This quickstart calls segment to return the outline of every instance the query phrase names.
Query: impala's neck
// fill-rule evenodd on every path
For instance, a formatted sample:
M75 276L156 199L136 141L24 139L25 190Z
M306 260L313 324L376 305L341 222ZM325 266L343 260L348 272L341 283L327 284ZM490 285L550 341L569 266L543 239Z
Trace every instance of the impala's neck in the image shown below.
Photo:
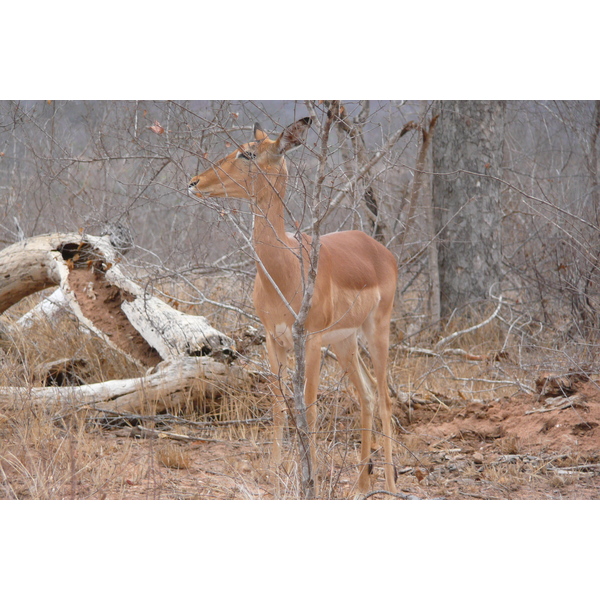
M277 249L288 246L287 237L285 231L284 206L283 201L287 183L287 170L284 163L283 168L277 173L259 173L256 179L252 206L254 215L253 238L255 249L261 261L265 262L274 254L278 254Z

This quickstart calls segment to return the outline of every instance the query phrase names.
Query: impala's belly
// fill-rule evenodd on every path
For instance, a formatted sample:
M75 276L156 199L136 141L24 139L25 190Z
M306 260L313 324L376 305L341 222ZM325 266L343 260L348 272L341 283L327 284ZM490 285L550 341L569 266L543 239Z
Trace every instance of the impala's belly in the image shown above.
M273 334L274 340L288 351L293 349L292 327L285 323L275 325ZM329 330L322 333L322 345L327 346L341 341L356 333L358 329L354 328L340 328L342 329Z
M324 332L322 338L322 342L324 346L337 343L349 337L357 332L357 328L344 328L340 329L337 329Z

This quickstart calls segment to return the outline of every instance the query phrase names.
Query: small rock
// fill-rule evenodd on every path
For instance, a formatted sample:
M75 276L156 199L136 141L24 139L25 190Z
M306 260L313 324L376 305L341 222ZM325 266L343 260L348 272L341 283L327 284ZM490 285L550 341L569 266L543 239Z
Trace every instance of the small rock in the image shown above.
M482 464L484 460L484 458L483 454L479 452L475 452L473 455L473 461L477 464Z

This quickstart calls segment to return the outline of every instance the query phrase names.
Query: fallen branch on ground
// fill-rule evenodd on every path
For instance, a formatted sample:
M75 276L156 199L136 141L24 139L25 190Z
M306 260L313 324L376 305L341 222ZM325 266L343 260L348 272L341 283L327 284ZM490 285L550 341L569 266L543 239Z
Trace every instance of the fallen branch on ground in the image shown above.
M476 355L459 348L447 348L439 350L432 350L425 348L398 345L394 347L400 348L411 354L420 354L426 356L434 357L438 358L446 355L455 356L459 356L471 361L492 361L499 360L504 357L499 353L492 353L484 355Z
M543 413L573 407L583 406L586 398L584 394L577 393L573 395L565 398L564 396L553 398L548 398L544 401L546 405L546 408L535 409L525 412L526 415L537 413Z
M195 442L212 442L216 440L209 438L204 438L196 436L192 436L165 431L156 430L138 425L125 430L131 437L137 437L159 439L168 439L176 441Z
M8 403L21 398L37 406L65 405L102 411L107 410L122 413L154 414L167 410L176 410L201 397L213 398L218 397L232 388L236 390L247 388L255 381L255 374L242 367L220 363L209 357L182 357L178 359L160 363L156 369L144 377L121 380L116 380L78 386L30 388L26 387L0 387L0 402Z
M470 333L479 329L490 323L498 315L500 310L502 306L503 297L501 295L498 299L498 304L495 310L492 315L480 323L466 329L456 332L444 338L436 343L435 349L438 350L456 338L465 334Z
M149 422L170 423L178 425L183 425L200 429L214 429L218 427L227 427L237 425L250 425L260 423L267 423L272 421L272 415L266 415L259 417L245 419L227 420L195 421L168 413L162 413L158 415L153 415L123 412L119 412L105 408L102 408L96 405L93 409L106 416L101 418L110 418L119 421L140 421ZM62 419L65 415L59 415L54 419Z
M375 495L379 494L383 494L391 496L405 500L421 500L421 498L411 494L406 494L398 492L395 493L384 490L376 490L366 494L363 499L365 500Z

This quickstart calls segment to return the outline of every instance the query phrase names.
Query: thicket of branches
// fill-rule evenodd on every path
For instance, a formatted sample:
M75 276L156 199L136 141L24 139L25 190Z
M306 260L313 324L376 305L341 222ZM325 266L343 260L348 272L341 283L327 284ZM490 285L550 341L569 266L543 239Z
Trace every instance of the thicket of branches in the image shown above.
M311 228L314 207L323 219L320 232L356 228L375 236L395 252L401 265L396 321L412 344L431 324L432 252L437 238L431 222L432 172L428 134L436 135L432 102L254 102L124 101L120 102L4 101L0 103L0 248L38 233L84 229L98 235L117 222L131 229L135 246L127 259L147 283L173 284L173 294L180 302L200 305L202 311L234 309L234 314L253 314L247 292L255 270L247 242L251 229L250 211L246 203L219 200L201 201L186 194L187 181L231 148L250 138L255 121L272 133L310 113L316 120L306 146L291 156L287 206L290 227ZM591 360L595 356L598 328L598 235L600 224L598 165L600 102L516 102L507 102L502 177L502 283L493 293L507 299L506 323L528 343L559 347L573 341L584 353L577 360ZM230 277L241 291L217 303L200 289L199 278L210 273ZM328 114L333 117L323 178L318 182L320 143L318 133ZM318 208L306 202L322 184Z

